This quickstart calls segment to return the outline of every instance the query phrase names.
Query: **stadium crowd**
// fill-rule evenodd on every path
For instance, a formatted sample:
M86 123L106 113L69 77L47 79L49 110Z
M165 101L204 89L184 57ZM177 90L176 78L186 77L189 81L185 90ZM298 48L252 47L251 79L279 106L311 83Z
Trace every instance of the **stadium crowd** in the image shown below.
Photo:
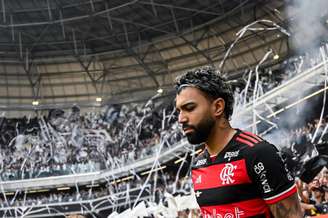
M0 143L1 150L0 155L1 176L2 180L10 180L43 177L103 170L117 168L127 163L131 163L137 159L142 159L148 157L154 153L155 147L161 140L166 148L181 139L182 135L176 122L172 107L163 108L158 112L152 111L151 106L143 107L139 105L133 105L129 107L125 105L119 106L113 105L98 113L92 112L80 116L79 107L73 107L70 113L66 113L62 110L50 110L48 117L29 119L25 117L21 119L7 119L3 117L0 121L1 136Z
M305 212L305 217L316 216L322 214L328 214L328 169L324 168L309 184L307 184L298 179L296 183L297 184L298 192L301 202L301 206Z

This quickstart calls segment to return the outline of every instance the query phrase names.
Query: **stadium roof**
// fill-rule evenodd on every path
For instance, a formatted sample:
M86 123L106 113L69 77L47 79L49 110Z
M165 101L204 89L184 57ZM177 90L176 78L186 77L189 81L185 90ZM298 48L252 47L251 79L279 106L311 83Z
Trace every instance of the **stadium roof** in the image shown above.
M114 103L141 101L153 96L159 88L164 89L164 94L171 90L174 78L186 70L205 65L212 65L218 67L225 53L236 38L236 33L244 26L256 20L268 19L283 27L287 25L284 13L284 1L254 0L207 0L183 1L132 0L128 1L114 0L1 0L0 29L0 110L29 110L35 107L46 108L54 106L65 107L75 103L81 106L99 105L107 102ZM289 53L288 37L279 31L263 29L256 31L249 31L238 41L224 65L220 70L228 75L232 75L242 69L252 67L258 63L269 49L279 56L278 60L271 58L265 64L273 64L278 62ZM39 101L39 106L32 106L32 101ZM102 97L102 103L96 102L96 97Z

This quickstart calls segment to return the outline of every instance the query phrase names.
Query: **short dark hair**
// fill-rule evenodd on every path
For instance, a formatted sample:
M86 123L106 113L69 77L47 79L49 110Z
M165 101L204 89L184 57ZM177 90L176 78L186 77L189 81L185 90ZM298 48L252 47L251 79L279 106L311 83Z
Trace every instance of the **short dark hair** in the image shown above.
M227 119L231 119L230 118L233 112L233 105L234 101L233 96L230 85L226 81L223 77L221 77L217 71L212 67L207 66L188 71L180 76L176 77L175 88L178 95L181 91L181 90L187 87L193 87L197 88L207 95L210 99L214 100L218 98L222 98L225 102L225 107L224 112Z

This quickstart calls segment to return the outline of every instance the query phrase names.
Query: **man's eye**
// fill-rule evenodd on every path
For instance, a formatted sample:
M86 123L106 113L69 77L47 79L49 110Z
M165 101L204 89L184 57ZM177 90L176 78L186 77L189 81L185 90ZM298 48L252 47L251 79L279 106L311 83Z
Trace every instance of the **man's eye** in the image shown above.
M188 106L187 108L186 106L186 111L191 111L196 107L192 106Z

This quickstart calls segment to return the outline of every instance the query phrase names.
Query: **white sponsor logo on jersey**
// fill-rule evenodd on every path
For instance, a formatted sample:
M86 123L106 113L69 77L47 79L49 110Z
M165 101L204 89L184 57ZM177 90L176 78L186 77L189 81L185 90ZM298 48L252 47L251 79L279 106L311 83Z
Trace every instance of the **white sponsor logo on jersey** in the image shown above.
M207 160L205 159L201 159L197 161L196 166L196 167L202 165L206 164Z
M216 209L213 209L212 213L205 212L203 217L208 218L238 218L242 217L243 214L244 216L244 211L240 210L237 206L236 208L235 206L234 211L223 213L218 213L217 214Z
M201 175L199 175L196 180L195 183L196 184L200 184L202 180L202 179Z
M239 155L239 150L236 151L228 152L225 153L224 158L224 159L228 158L229 162L231 158L236 157Z
M221 181L222 179L222 184L230 184L234 183L235 180L233 180L234 172L234 171L237 167L230 163L226 163L228 164L225 164L225 167L221 170L220 177Z
M202 192L198 190L195 192L195 195L198 199L202 193Z
M264 193L268 193L272 191L272 190L268 182L266 174L268 172L265 169L264 164L262 162L258 162L254 167L254 170L258 177L261 183L263 190Z

